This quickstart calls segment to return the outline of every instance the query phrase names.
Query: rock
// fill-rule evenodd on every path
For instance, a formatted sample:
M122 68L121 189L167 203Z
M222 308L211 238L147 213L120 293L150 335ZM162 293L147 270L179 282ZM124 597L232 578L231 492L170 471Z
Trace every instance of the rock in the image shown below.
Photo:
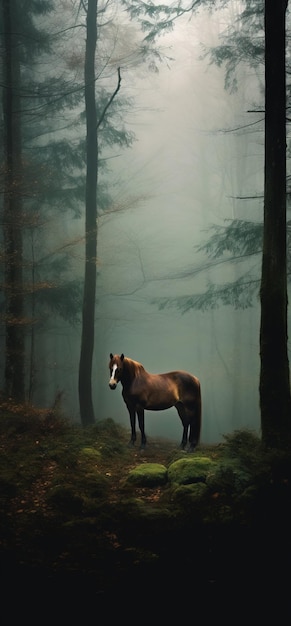
M167 481L167 469L164 465L156 463L142 463L130 471L127 477L126 482L137 486L144 487L154 487L165 484Z
M215 466L215 462L210 459L211 458L200 456L194 456L196 457L183 458L179 459L171 464L168 469L168 478L171 483L183 484L185 485L197 482L205 482L207 475Z

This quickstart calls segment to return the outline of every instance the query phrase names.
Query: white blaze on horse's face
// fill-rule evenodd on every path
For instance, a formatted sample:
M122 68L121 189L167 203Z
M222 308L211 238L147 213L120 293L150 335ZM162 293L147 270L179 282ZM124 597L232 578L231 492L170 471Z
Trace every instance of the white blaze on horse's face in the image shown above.
M110 379L109 384L109 386L113 391L116 387L118 382L119 381L115 379L115 374L118 366L116 365L118 364L114 364L112 368L111 376Z

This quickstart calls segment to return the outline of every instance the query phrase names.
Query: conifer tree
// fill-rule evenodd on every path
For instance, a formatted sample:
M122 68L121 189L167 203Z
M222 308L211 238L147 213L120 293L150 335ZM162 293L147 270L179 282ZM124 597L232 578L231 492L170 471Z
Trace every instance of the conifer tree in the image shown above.
M6 392L9 397L32 400L37 384L44 381L45 371L38 372L37 357L41 350L41 337L50 332L50 326L55 317L71 324L80 323L82 306L82 275L72 271L72 253L74 246L80 247L85 238L80 226L79 233L70 239L62 234L64 220L69 214L73 219L82 217L85 198L86 180L85 172L86 150L84 114L84 78L79 69L83 63L82 48L84 23L78 23L75 14L70 14L72 28L63 29L57 20L59 6L51 0L31 1L1 0L1 13L7 17L1 38L3 69L12 62L7 43L13 40L12 33L17 33L18 45L14 46L19 60L19 73L13 72L13 90L9 82L9 73L3 77L3 93L4 129L11 132L5 135L4 177L2 188L5 192L4 227L1 234L3 245L2 263L5 267L6 284L2 322L7 338L2 354L6 361ZM123 103L120 99L119 108L110 107L102 126L102 148L113 146L115 142L122 147L130 145L134 135L118 124ZM105 162L100 159L99 164L101 182L98 199L100 212L104 211L111 201L106 186ZM101 87L97 104L97 118L102 114L112 94ZM73 56L70 38L77 29L80 42L80 54ZM12 101L14 97L14 119L9 123L7 103ZM11 255L9 246L13 234L16 254ZM8 151L8 137L10 142L13 137L13 154ZM13 155L13 170L5 164ZM16 206L18 213L17 220L12 217L12 208L16 213ZM10 315L11 305L19 309ZM20 102L15 104L16 94ZM19 82L16 89L16 77Z

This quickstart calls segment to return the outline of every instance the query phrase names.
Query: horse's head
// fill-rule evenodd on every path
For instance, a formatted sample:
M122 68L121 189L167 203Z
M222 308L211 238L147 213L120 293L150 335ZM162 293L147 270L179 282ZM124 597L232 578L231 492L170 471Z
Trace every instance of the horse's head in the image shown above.
M110 389L114 390L121 379L122 378L123 366L124 356L123 352L120 356L118 355L113 355L111 352L110 357L109 368L110 372L110 376L109 385Z

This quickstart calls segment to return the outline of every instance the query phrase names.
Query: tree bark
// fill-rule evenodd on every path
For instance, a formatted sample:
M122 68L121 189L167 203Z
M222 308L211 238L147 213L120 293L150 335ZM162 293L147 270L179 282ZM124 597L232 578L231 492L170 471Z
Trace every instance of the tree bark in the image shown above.
M86 25L87 31L85 61L85 97L86 119L86 152L87 164L86 177L85 256L85 270L83 299L82 322L81 349L79 367L79 400L81 421L84 426L92 424L95 420L92 396L92 367L94 344L94 327L96 286L97 228L97 188L98 154L97 122L95 92L95 58L97 38L97 0L88 0Z
M20 94L21 84L19 50L19 43L17 37L17 29L15 17L17 13L16 3L9 0L3 0L2 8L4 53L3 58L4 83L3 94L4 132L4 196L3 219L4 246L5 318L5 395L19 401L25 401L25 390L24 363L25 359L24 328L23 270L23 252L22 229L23 225L22 210L22 157L21 134L21 109Z
M262 440L269 447L284 447L290 434L291 426L291 408L289 366L287 343L287 275L286 250L286 62L285 58L286 12L288 2L284 0L265 0L265 164L263 252L260 296L261 302L260 350L261 365L260 376L260 401Z

